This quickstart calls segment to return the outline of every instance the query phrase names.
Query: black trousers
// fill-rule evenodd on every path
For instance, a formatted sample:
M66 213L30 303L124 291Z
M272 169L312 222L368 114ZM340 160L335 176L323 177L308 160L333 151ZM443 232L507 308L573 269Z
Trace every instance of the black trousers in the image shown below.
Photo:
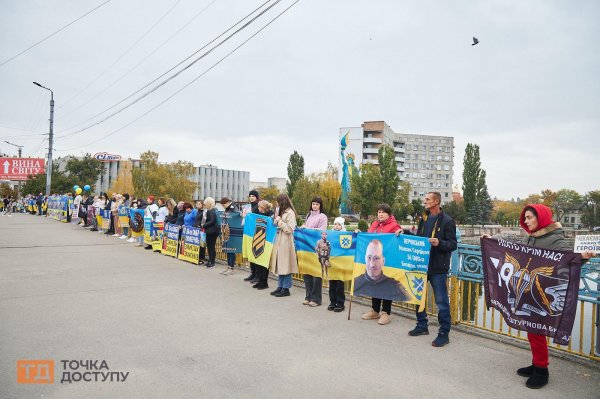
M384 300L377 298L372 298L372 308L375 312L379 312L382 310L388 314L388 315L391 314L391 307L392 301L390 300ZM383 301L383 305L382 307L382 303Z
M206 247L200 247L199 255L199 259L200 261L204 261L206 257Z
M262 266L257 265L254 263L250 262L250 268L251 272L250 277L254 278L257 277L257 268Z
M344 282L340 280L329 280L329 292L330 304L335 307L343 307L345 301Z
M321 305L322 299L322 277L316 277L309 275L304 274L303 279L305 284L306 294L305 299L316 303Z
M209 262L214 264L214 263L216 259L216 243L218 236L218 234L212 235L208 235L207 233L206 238L206 240L209 259Z
M265 267L259 265L255 265L255 270L256 276L258 279L258 283L264 286L268 286L268 283L269 269Z

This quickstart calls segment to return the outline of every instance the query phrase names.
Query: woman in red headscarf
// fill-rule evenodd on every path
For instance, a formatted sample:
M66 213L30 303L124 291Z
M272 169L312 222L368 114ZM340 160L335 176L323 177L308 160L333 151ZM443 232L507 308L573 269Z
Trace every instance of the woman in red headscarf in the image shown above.
M520 217L520 225L528 235L522 241L523 244L534 247L567 251L572 251L573 247L566 241L564 231L560 223L553 221L552 216L552 211L546 206L542 204L531 204L524 207ZM532 365L518 369L517 372L520 376L529 377L526 383L527 388L537 389L541 388L547 384L549 376L548 369L548 350L546 336L527 332L527 336L530 344L532 355ZM586 260L595 255L594 253L587 251L581 254L582 258Z

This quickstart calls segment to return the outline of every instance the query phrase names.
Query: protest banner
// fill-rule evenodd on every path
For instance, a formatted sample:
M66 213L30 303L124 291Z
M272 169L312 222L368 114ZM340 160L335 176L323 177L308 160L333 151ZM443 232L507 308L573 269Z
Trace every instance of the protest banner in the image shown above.
M353 273L357 234L352 232L328 230L324 231L311 229L296 229L294 232L294 239L300 273L326 279L348 281L352 279Z
M152 221L152 229L151 240L152 250L158 252L162 251L162 243L164 232L164 222L158 222Z
M179 246L178 258L182 260L190 262L194 264L199 264L200 240L201 229L194 227L182 226L182 231L181 238Z
M143 240L144 244L149 245L153 244L152 243L153 225L153 221L151 216L144 216L143 221L144 219L144 227Z
M131 232L132 237L139 237L144 235L144 209L130 208L129 211L129 225Z
M74 223L78 223L79 221L79 214L80 204L70 203L70 210L71 216L72 214L71 221Z
M358 295L403 302L419 305L419 310L425 309L427 278L427 272L431 246L426 237L407 235L364 233L359 233L357 238L352 285L352 295Z
M242 253L243 233L242 218L240 212L226 212L218 211L218 218L220 219L222 251L226 253Z
M481 245L484 276L484 288L487 308L493 307L499 311L508 325L513 328L554 338L554 342L561 345L567 345L570 340L577 307L581 260L581 255L570 252L537 248L507 241L502 239L482 238Z
M120 205L118 208L118 216L119 224L121 228L128 228L129 226L129 208L124 205Z
M111 211L109 210L101 210L101 227L104 232L108 231L110 229L111 215Z
M575 235L574 253L581 253L585 251L589 251L597 253L600 253L600 235Z
M248 213L245 218L243 234L243 257L247 258L249 262L257 264L264 267L269 268L270 260L277 229L270 217L259 215L260 214Z
M164 236L163 234L161 253L165 255L173 257L177 257L178 251L179 238L180 226L175 224L165 223L164 226Z

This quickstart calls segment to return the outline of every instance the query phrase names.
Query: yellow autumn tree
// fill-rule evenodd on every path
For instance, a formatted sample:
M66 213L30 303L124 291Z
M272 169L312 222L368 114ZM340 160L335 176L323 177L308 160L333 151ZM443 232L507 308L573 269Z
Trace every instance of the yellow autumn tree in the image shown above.
M135 168L132 173L132 178L136 196L141 197L146 197L150 195L157 197L169 197L179 201L190 201L197 184L190 179L194 172L194 168L192 162L180 161L168 164L162 164L158 162L158 152L146 151L140 155L140 168Z
M118 173L117 178L113 183L109 189L110 194L114 193L118 193L122 194L127 193L131 195L135 194L134 190L134 186L132 176L132 171L133 165L132 161L121 161L120 168Z

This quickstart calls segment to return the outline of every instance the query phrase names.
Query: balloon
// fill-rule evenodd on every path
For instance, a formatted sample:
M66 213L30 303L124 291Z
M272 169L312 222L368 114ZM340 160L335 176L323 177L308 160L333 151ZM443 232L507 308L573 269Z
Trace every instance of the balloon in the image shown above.
M78 187L79 189L79 186L78 185L74 185L76 186L73 186L73 190L76 191Z
M85 191L89 191L90 190L90 186L89 185L85 185L84 188Z
M75 191L78 195L82 193L82 190L79 186Z

